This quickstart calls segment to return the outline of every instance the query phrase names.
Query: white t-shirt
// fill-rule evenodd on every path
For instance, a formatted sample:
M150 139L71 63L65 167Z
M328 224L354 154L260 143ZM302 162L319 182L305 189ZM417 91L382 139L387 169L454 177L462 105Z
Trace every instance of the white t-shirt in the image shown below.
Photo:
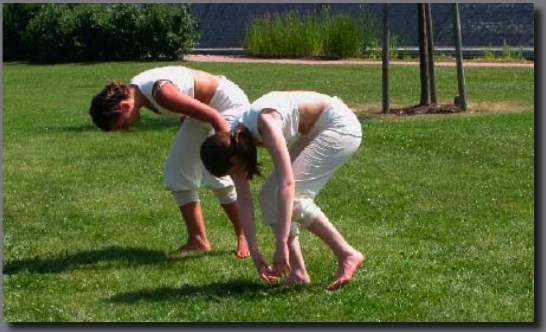
M294 140L299 134L298 130L300 117L298 105L303 102L323 101L330 101L331 97L320 93L309 91L274 91L264 95L252 103L249 110L243 113L237 121L233 121L235 127L239 122L244 124L259 142L263 141L258 129L258 117L263 109L275 109L281 116L283 121L281 129L284 137L287 142Z
M188 68L180 66L166 66L168 67L163 67L147 70L137 75L130 80L130 84L138 87L141 92L149 102L151 102L157 111L162 114L178 117L182 117L182 114L174 112L162 107L156 102L152 96L152 90L155 82L159 80L165 80L170 82L176 86L184 94L194 98L194 79L193 75Z

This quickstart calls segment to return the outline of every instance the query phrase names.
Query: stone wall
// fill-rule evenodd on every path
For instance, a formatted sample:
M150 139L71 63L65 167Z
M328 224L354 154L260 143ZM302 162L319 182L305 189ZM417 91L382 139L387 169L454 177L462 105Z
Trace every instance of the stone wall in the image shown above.
M514 47L534 47L534 3L465 3L459 5L462 33L463 47L500 47L507 45ZM308 3L192 3L191 9L194 16L199 22L199 28L200 38L198 48L242 48L246 26L253 17L263 15L267 13L279 13L294 9L303 14L313 10L318 4ZM418 46L417 15L417 4L393 3L390 6L390 31L399 38L400 47L414 47ZM442 47L450 47L454 45L453 34L452 4L446 3L433 3L431 7L433 22L433 34L435 46ZM360 15L369 14L374 15L377 19L382 20L384 4L378 3L327 3L333 14L340 11Z

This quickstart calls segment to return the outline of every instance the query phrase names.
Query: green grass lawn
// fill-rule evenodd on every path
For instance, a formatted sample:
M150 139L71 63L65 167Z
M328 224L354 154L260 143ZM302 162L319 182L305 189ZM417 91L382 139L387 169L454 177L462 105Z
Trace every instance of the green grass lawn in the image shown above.
M183 321L223 322L228 321L292 322L297 321L370 322L529 322L534 321L534 68L465 68L470 110L460 114L401 117L381 114L381 67L376 65L322 65L185 63L191 67L223 74L239 84L252 100L271 89L307 89L337 95L359 112L364 131L363 143L353 159L341 168L316 200L353 246L364 252L368 258L351 283L334 293L324 290L335 274L335 259L327 247L304 230L301 235L303 252L313 285L301 289L265 284L258 278L251 260L238 260L234 255L235 239L231 225L209 191L200 191L212 253L180 256L173 252L187 237L174 200L163 188L162 167L177 129L177 122L148 113L130 132L103 133L93 125L87 112L91 97L113 78L126 80L143 69L173 63L119 63L41 66L3 63L3 320L7 322L84 321L104 322ZM411 106L419 101L419 66L391 66L391 104ZM455 67L437 67L436 71L439 102L448 104L458 92ZM259 223L258 236L264 253L271 258L274 241L269 229ZM260 156L268 171L272 164L263 151ZM259 177L252 190L259 189Z

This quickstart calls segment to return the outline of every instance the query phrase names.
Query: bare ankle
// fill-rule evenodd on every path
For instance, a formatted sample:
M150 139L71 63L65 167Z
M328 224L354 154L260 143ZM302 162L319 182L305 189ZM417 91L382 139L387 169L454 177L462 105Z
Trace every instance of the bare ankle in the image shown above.
M202 251L207 252L211 250L211 246L207 239L199 236L193 236L195 237L190 237L186 243L178 248L178 251L181 252L198 251Z
M250 257L250 253L246 239L243 237L239 237L238 239L237 248L235 253L237 257L242 259Z
M290 285L307 285L311 283L310 278L306 270L292 270L288 276L285 281L285 284Z

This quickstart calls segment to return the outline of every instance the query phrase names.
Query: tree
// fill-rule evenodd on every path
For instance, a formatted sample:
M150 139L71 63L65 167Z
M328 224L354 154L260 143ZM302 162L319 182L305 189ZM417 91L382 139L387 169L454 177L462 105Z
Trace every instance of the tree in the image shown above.
M425 7L423 3L417 3L418 15L418 35L420 67L420 72L421 94L420 101L419 105L425 105L429 103L430 93L428 81L429 74L428 69L427 45L426 22L425 11Z
M383 57L383 113L391 112L399 114L438 113L453 113L466 109L466 100L464 82L464 75L462 69L462 59L460 39L460 28L458 8L457 4L453 5L455 38L457 54L457 62L459 93L455 98L454 104L438 105L437 102L435 73L434 52L431 5L427 3L417 3L417 19L419 51L420 78L421 90L420 101L417 105L405 108L394 110L389 110L388 100L388 58ZM388 6L385 7L383 44L384 52L388 44Z
M384 6L383 31L382 56L382 61L383 97L383 107L382 109L383 113L388 113L390 107L389 98L389 5L387 2Z
M463 63L462 48L462 43L460 21L460 16L457 2L452 5L453 14L454 36L456 52L457 71L458 83L458 90L459 94L455 97L454 104L458 107L465 111L467 107L466 100L466 88L465 83Z
M437 99L435 77L435 71L433 38L432 19L431 9L429 3L418 3L418 24L419 44L420 66L421 90L421 96L419 105L422 106L437 103Z

